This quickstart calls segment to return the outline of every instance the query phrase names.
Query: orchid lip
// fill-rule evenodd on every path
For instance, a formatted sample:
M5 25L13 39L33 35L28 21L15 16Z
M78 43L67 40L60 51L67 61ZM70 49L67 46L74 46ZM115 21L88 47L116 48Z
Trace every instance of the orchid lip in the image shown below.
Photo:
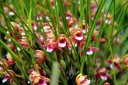
M37 30L37 26L35 24L33 27L34 30Z
M111 22L111 21L106 19L105 22L106 24L110 24Z
M50 26L45 26L43 27L45 32L49 32Z
M73 28L78 28L78 24L77 24L73 26L75 27Z
M88 29L83 29L82 31L83 33L87 33L88 31Z
M42 20L42 19L41 15L40 17L37 17L36 20Z
M9 79L5 78L1 81L4 83Z
M89 85L91 81L87 79L84 79L81 83L81 84L85 84Z
M45 81L42 80L42 81L37 84L39 85L47 85Z
M91 81L89 80L88 79L87 84L90 84Z
M76 35L75 39L78 40L82 40L83 38L83 36L77 37Z
M21 35L24 36L25 34L25 32L21 32Z
M73 49L70 47L67 48L71 51Z
M41 36L40 39L43 40L45 39Z
M49 22L50 20L48 16L47 15L46 18Z
M58 43L58 46L61 47L65 47L66 46L66 42L62 43Z
M9 12L10 17L11 16L15 15L14 12L10 11L12 12Z
M37 84L40 85L48 85L45 83L41 83L43 84Z
M47 29L51 27L49 26L44 26L45 27L43 27L45 31Z
M53 47L52 49L49 45L47 48L47 52L52 52L53 51Z
M113 69L113 64L110 64L110 68Z
M107 80L107 76L106 75L104 76L100 75L102 76L100 76L102 80Z
M92 55L94 53L92 52L94 51L90 50L85 53L88 55Z
M68 16L66 16L66 19L69 20L71 18Z

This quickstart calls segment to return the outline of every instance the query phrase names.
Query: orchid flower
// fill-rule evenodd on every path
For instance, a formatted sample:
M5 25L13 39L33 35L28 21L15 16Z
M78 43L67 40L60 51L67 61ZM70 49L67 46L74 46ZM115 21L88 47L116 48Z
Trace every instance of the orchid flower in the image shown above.
M103 67L101 69L100 67L97 71L95 75L96 78L101 78L102 80L106 80L111 79L111 76L109 74L107 69Z
M88 79L87 80L87 75L85 75L79 74L76 78L76 84L79 85L89 85L91 81Z
M122 72L122 69L120 65L120 59L118 55L115 55L113 60L111 59L106 60L107 63L111 65L110 66L111 69L116 68L121 72Z

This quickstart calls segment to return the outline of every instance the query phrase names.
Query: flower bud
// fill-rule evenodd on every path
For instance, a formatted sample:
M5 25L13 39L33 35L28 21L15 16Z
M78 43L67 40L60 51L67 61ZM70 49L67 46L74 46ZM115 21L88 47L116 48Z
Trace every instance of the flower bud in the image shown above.
M0 65L0 72L4 72L3 66L2 68Z
M34 55L38 62L40 62L40 63L45 61L46 60L46 56L44 52L41 50L35 50Z
M127 68L128 66L128 55L127 53L124 57L123 62L126 66Z
M13 27L14 31L19 31L21 29L19 25L18 24L14 22L10 22Z
M7 60L5 59L1 59L0 63L3 67L4 65L8 67L9 65Z
M7 44L10 49L13 50L15 49L14 45L11 41L9 44Z
M107 82L105 83L103 84L105 85L109 85L111 84Z
M26 37L21 38L23 39L19 39L19 42L24 48L29 49L29 44L28 46L29 40L28 41Z

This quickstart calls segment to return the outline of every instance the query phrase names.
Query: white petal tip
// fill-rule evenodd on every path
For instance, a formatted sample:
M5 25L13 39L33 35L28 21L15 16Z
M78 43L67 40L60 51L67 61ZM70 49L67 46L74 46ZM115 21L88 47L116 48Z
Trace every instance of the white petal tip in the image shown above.
M10 42L11 40L9 37L8 41Z
M107 80L107 76L101 76L102 81L103 80Z
M30 83L30 81L27 82Z
M66 42L62 43L59 43L58 46L61 47L65 47L66 46Z
M87 33L88 31L88 29L83 29L82 31L83 33Z
M89 80L87 80L87 84L89 85L91 81Z
M7 78L4 78L2 81L4 84L7 80Z
M82 40L83 38L83 36L77 37L76 35L75 39L78 40Z
M10 17L11 16L15 15L14 12L9 12Z
M37 30L37 26L33 26L33 29L36 30Z
M47 52L52 52L53 50L53 48L47 47Z
M42 20L42 17L37 17L36 20Z
M21 50L18 46L17 49L19 52Z
M77 23L74 27L74 28L78 28L78 24Z
M88 50L86 54L88 55L92 55L93 53L91 49L89 52Z

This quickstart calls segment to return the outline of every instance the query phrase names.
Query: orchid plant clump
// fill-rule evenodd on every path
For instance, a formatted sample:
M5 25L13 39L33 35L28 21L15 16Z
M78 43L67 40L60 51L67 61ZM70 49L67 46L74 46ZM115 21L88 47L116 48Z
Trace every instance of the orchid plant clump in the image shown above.
M0 3L0 39L0 73L1 83L8 85L70 85L128 85L127 71L128 65L128 47L126 43L128 40L128 36L127 31L128 23L124 22L127 15L127 9L128 5L126 1L122 6L119 0L117 4L115 0L108 1L104 0L42 0L2 0Z

